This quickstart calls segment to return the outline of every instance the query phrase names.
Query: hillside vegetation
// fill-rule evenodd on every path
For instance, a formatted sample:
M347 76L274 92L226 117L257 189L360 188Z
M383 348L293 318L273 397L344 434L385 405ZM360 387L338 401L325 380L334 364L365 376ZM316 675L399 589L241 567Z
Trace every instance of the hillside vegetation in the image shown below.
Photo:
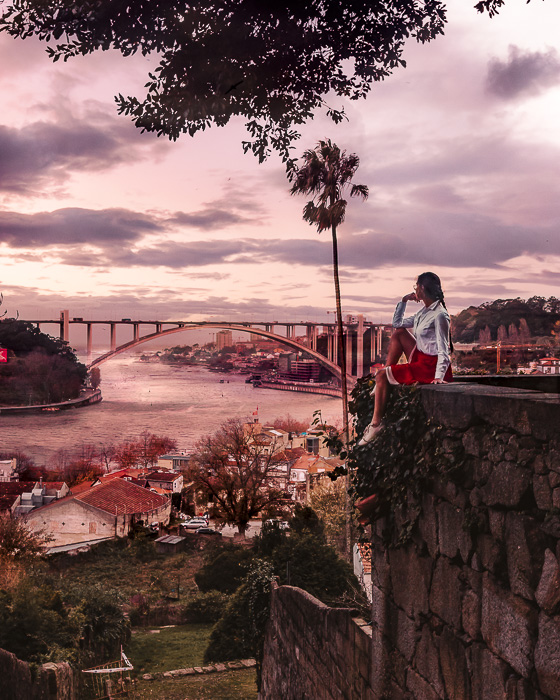
M546 298L535 296L527 300L519 298L486 302L478 307L470 306L452 318L453 341L461 343L488 343L499 340L515 343L524 343L536 338L542 338L556 334L560 329L560 300L554 297Z
M31 324L24 321L6 319L0 322L0 348L8 349L8 362L0 364L0 405L23 405L59 402L78 397L87 373L86 367L78 361L72 349L60 340L43 333Z

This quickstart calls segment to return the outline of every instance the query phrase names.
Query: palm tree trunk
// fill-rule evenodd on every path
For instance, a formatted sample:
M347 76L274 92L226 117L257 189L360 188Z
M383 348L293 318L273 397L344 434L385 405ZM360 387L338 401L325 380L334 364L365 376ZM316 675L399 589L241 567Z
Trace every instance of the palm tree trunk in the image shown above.
M349 444L348 405L348 398L346 368L346 354L343 333L341 299L339 279L338 248L336 230L336 226L332 225L332 232L333 256L333 272L335 289L336 311L336 316L338 332L338 340L339 350L338 354L341 371L341 378L344 442L347 455ZM345 479L345 548L348 561L350 561L351 551L350 513L349 486L349 474L347 472Z

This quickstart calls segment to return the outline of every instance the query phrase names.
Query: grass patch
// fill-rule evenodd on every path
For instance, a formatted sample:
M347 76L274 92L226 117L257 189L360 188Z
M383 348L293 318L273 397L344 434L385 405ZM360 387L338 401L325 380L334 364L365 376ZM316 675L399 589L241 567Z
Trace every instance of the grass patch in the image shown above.
M257 700L256 677L255 669L248 669L236 670L220 673L190 677L183 679L173 679L162 681L137 681L135 698L138 700Z
M92 547L90 551L73 556L58 555L49 559L50 572L59 578L61 585L66 581L72 584L102 584L104 588L117 590L127 599L139 593L153 600L164 598L170 593L170 586L175 587L178 575L182 594L194 593L198 590L193 576L203 562L202 553L192 551L175 554L157 554L153 540L147 538L136 540L115 540L101 543Z
M134 633L125 651L135 668L135 676L147 673L163 672L183 668L203 665L204 652L208 644L212 625L206 624L191 624L173 627L137 629Z

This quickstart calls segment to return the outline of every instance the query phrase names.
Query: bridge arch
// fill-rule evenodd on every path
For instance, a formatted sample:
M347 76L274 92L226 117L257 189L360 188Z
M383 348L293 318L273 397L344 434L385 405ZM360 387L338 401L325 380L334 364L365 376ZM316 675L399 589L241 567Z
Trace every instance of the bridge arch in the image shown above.
M335 377L340 381L341 377L341 370L339 366L322 355L318 352L301 345L292 339L255 327L237 324L230 324L207 322L202 322L182 325L178 327L155 332L130 341L119 346L113 350L107 352L95 359L88 366L89 370L106 362L116 356L146 342L172 334L202 328L214 328L232 330L258 335L307 354L328 370ZM355 382L355 378L348 374L346 375L351 387Z

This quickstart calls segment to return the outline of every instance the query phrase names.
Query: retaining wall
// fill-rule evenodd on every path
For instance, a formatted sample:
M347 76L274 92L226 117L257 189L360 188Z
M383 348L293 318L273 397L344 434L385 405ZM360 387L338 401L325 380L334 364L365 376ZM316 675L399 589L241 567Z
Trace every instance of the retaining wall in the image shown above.
M20 660L13 654L0 648L0 699L5 700L79 700L77 674L68 663L47 663L32 670L29 664Z
M354 617L351 610L330 608L303 590L288 586L273 588L271 610L265 642L260 700L332 700L336 698L360 698L364 700L373 700L374 696L370 685L371 673L371 628L364 621Z
M348 612L328 611L317 602L301 604L290 594L276 592L263 669L263 698L354 698L440 700L560 700L560 400L557 394L458 383L450 386L428 386L420 389L424 408L443 427L439 448L462 464L451 480L435 479L423 497L422 508L411 542L397 550L383 547L383 520L374 524L372 543L372 621L369 677L357 669L354 660L358 643L349 632ZM312 695L310 678L320 690ZM346 615L345 621L337 628L337 618Z

